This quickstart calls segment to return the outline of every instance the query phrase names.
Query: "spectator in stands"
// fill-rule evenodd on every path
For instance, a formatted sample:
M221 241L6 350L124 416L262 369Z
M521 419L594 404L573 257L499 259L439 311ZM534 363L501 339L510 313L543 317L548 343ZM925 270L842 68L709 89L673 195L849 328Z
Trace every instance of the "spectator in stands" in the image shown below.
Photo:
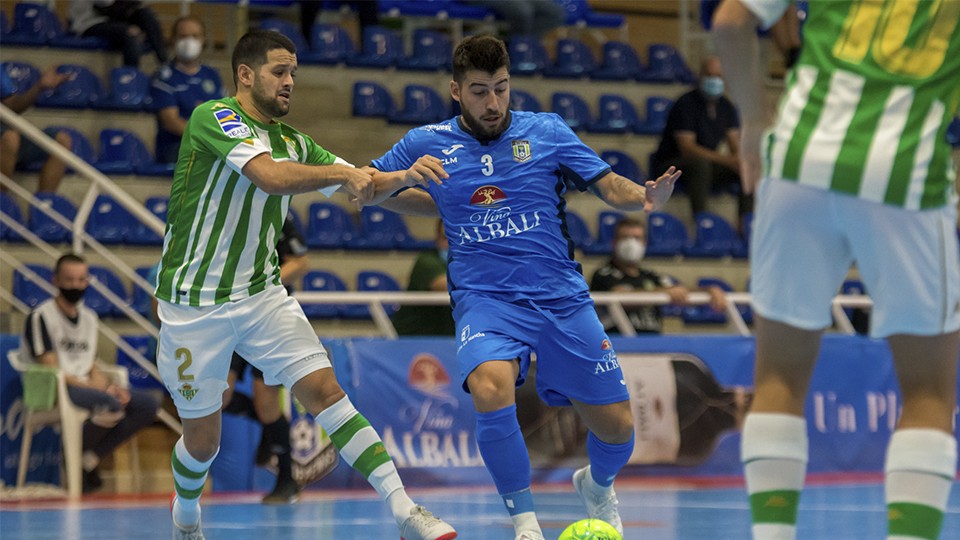
M28 317L25 324L21 350L25 361L35 361L61 370L65 375L69 397L77 406L91 410L91 419L84 425L83 440L83 490L86 494L103 486L97 468L101 460L138 431L152 423L160 403L150 392L123 388L112 382L96 364L98 327L99 321L96 313L82 305L82 298L89 282L89 269L83 258L73 254L66 254L57 261L51 283L60 291L56 296L38 305Z
M154 51L160 64L167 62L167 53L163 38L162 30L154 12L140 0L72 0L69 14L71 31L83 37L93 36L103 38L113 47L122 51L124 65L138 68L144 40Z
M739 121L736 108L724 95L724 83L720 61L713 55L702 60L699 87L684 94L675 102L669 114L659 147L654 155L653 164L655 172L662 172L673 164L684 171L682 182L690 199L691 209L694 215L707 210L707 201L714 186L740 186L738 153L739 147ZM740 220L738 229L742 230L743 215L752 211L753 201L752 196L743 194L739 196L738 213Z
M563 25L566 19L566 14L563 7L552 0L462 0L464 3L488 8L496 14L497 18L506 21L509 26L509 36L525 36L542 37L551 30Z
M455 334L455 330L451 307L447 305L403 305L391 318L398 335L422 335L451 336ZM448 241L444 231L442 221L437 221L435 248L424 252L418 256L411 272L407 289L409 291L447 291L447 267Z
M629 292L634 291L667 293L675 304L686 304L690 290L671 278L640 266L644 256L647 241L645 225L640 221L626 216L615 225L613 244L614 248L610 261L593 274L590 285L591 291ZM662 306L636 304L624 307L627 317L637 334L660 334L663 329ZM711 295L710 306L718 311L724 310L726 303L725 293L720 287L712 286L705 290ZM619 333L616 324L607 309L597 306L598 313L607 333Z
M29 139L24 140L19 132L0 124L0 173L11 179L18 164L39 161L47 157L40 171L37 192L56 192L65 174L66 166L62 160L48 154ZM55 88L67 80L71 75L57 72L54 66L44 72L36 83L28 89L19 91L5 69L0 69L0 102L14 112L19 114L30 108L36 101L42 91ZM72 145L72 137L65 131L54 128L48 128L43 131L67 149ZM0 186L0 191L6 190Z
M220 75L216 69L201 63L200 56L205 44L205 25L198 17L188 16L177 19L172 26L171 39L174 49L175 56L172 62L161 67L154 76L151 87L152 104L157 115L156 160L162 163L174 163L177 159L182 135L190 115L196 106L209 100L223 97L225 93Z

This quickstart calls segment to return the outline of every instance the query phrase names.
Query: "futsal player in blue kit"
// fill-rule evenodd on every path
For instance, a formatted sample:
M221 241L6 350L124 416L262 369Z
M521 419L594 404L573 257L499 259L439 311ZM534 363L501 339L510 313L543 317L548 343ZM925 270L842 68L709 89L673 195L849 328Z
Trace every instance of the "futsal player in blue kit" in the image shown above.
M671 168L663 176L642 186L616 174L554 114L509 111L510 91L509 58L503 41L484 34L464 39L455 50L450 91L462 108L462 116L414 129L371 166L383 173L406 170L420 163L432 170L425 188L437 206L449 241L448 283L457 331L457 356L463 388L471 394L477 413L476 435L480 452L513 521L517 540L540 540L544 537L534 511L530 485L530 462L516 415L515 388L524 382L532 353L537 353L537 391L552 406L573 406L590 430L587 446L590 465L574 473L573 482L591 517L606 521L623 532L612 480L633 452L634 429L627 391L617 357L595 311L565 222L565 181L594 193L615 208L630 211L659 209L668 200L680 172ZM390 209L418 213L408 203L410 192L382 203Z

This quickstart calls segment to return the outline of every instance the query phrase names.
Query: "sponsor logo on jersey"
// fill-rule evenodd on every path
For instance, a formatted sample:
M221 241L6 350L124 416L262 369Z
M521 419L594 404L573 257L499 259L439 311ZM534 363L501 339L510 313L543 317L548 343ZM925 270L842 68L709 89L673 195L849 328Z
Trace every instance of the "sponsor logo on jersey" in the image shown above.
M458 149L463 148L464 148L464 144L455 144L449 148L441 150L444 155L450 155L457 151Z
M430 125L422 126L420 129L431 131L452 131L452 126L449 124L432 124Z
M607 339L603 339L601 345L601 350L610 350L612 347L611 342Z
M529 140L512 140L512 151L514 160L521 163L528 161L532 156Z
M485 185L475 190L470 199L470 204L474 206L493 206L498 205L507 199L506 194L498 187L489 185Z
M614 370L620 369L620 365L617 358L616 353L611 350L603 355L602 359L595 364L595 368L594 375L605 373Z
M223 133L232 138L246 139L251 137L251 133L249 128L242 120L238 113L228 108L214 111L214 115Z

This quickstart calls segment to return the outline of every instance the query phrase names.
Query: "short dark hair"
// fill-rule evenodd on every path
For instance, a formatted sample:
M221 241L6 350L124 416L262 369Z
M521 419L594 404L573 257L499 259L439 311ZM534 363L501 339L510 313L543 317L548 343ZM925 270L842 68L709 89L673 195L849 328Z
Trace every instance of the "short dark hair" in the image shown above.
M232 56L232 64L234 83L238 88L238 69L240 65L247 65L256 70L267 62L267 55L269 51L281 48L286 50L292 54L296 54L296 47L292 41L281 33L271 30L254 29L250 31L240 38L235 47Z
M72 253L68 253L61 256L57 261L55 265L54 271L54 275L58 275L63 265L68 264L75 263L86 264L86 261L80 256L76 254Z
M614 238L618 235L623 228L632 227L638 227L646 231L646 224L642 221L634 218L628 217L624 217L617 222L614 228Z
M184 22L189 21L198 23L201 27L203 34L206 35L206 28L205 24L201 18L192 15L188 15L177 18L174 22L171 27L171 36L176 35L179 25Z
M452 66L454 80L458 82L462 80L466 72L470 70L481 70L491 74L502 68L510 69L510 59L506 46L502 40L490 34L480 34L466 38L459 43L454 52Z

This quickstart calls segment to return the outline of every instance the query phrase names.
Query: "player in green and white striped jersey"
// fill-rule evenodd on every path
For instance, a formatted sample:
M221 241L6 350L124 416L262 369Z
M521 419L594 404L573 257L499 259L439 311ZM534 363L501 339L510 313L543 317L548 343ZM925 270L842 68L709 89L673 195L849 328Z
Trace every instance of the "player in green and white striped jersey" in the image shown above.
M183 421L183 434L171 455L176 492L172 505L175 539L202 539L199 500L210 465L219 450L222 399L234 350L264 372L266 384L284 383L330 435L345 461L363 475L387 502L405 540L450 540L458 536L454 529L413 502L406 494L394 464L375 430L354 407L338 384L325 351L301 309L281 285L276 245L292 194L317 190L329 195L338 190L348 193L360 204L375 204L405 186L439 180L444 176L439 160L425 155L409 170L383 174L368 168L357 169L317 145L310 137L276 120L288 113L297 65L294 44L277 32L254 30L239 39L232 60L237 96L208 102L195 108L184 133L173 184L156 293L161 324L158 352L158 369ZM390 202L416 211L419 199L427 213L435 207L421 190L408 190Z
M751 278L757 321L756 394L743 430L742 453L756 539L794 539L796 534L796 512L808 455L804 405L823 330L831 324L830 303L854 261L874 302L871 335L889 340L903 396L902 415L888 447L885 467L889 540L938 538L957 463L957 442L953 433L960 337L960 273L955 229L957 221L955 173L944 134L960 100L960 0L870 0L809 2L801 55L788 77L785 95L769 132L755 27L772 25L786 9L789 0L727 0L718 8L713 27L734 97L742 108L742 177L748 190L760 179L751 250Z

